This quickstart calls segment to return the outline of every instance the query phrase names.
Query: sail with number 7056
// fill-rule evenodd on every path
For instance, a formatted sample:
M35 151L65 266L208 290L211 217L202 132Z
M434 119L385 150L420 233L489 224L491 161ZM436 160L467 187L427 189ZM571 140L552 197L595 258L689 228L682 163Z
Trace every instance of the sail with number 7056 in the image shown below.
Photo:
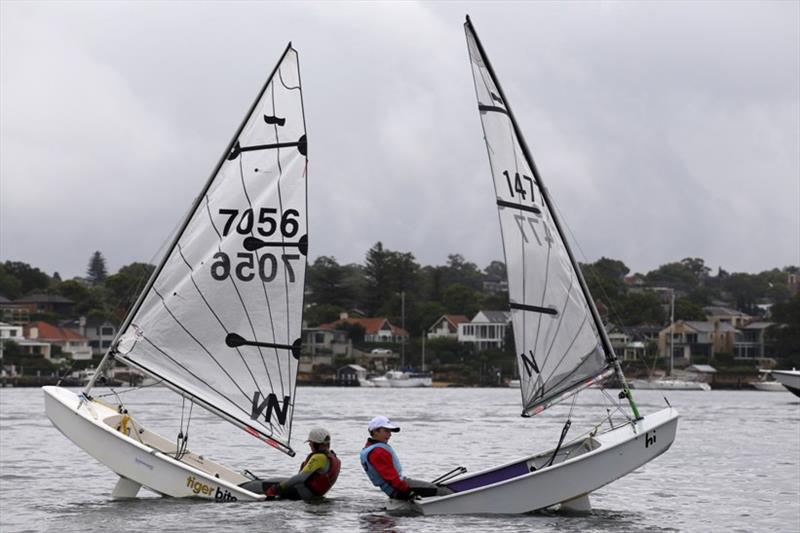
M262 500L265 496L245 487L251 478L188 450L188 427L193 405L201 406L286 454L295 455L290 445L294 412L308 246L307 205L307 141L303 97L297 53L289 43L200 192L164 255L132 308L92 380L79 395L60 387L44 387L46 414L60 431L120 476L113 497L133 497L142 486L164 495L222 500ZM111 405L92 393L95 380L112 361L119 361L148 375L180 395L183 406L189 405L185 433L181 407L181 426L176 440L164 438L146 429L125 404Z

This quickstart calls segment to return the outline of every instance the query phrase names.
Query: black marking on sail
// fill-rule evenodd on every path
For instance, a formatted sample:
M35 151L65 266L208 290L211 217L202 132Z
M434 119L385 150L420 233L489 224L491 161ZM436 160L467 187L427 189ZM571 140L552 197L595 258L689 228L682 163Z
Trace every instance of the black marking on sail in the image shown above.
M495 106L491 106L487 105L479 104L479 111L486 112L490 111L502 113L507 115L508 114L507 110L501 107Z
M248 251L256 251L262 248L269 247L278 247L297 248L303 255L307 255L308 247L307 236L303 235L298 242L268 242L252 236L244 238L243 247Z
M302 340L299 338L294 341L294 342L291 349L292 354L295 359L299 360L302 348Z
M512 309L516 309L534 312L551 315L558 315L558 311L551 307L542 307L523 304L519 304L511 302L508 306Z
M536 214L541 214L541 210L537 207L533 206L529 206L521 204L510 202L504 200L498 199L497 204L498 206L511 208L518 209Z
M532 350L529 350L530 358L523 352L520 356L523 362L523 365L529 377L532 377L532 370L538 375L540 372L539 368L537 364Z
M252 401L251 419L256 420L265 410L264 419L267 423L272 424L272 414L275 413L275 417L280 425L285 425L291 400L290 396L284 396L283 401L283 406L279 405L279 401L277 397L274 393L270 393L264 398L263 402L259 402L261 395L259 391L254 391Z
M264 115L263 117L266 124L273 125L284 126L286 122L286 118L281 118L274 116Z
M492 99L502 104L503 104L503 100L496 94L495 93L490 91L490 96L491 94Z
M292 147L297 147L300 153L305 156L307 151L307 145L306 136L304 135L296 142L290 142L266 144L262 145L242 146L239 141L236 142L227 158L229 161L234 160L243 152Z
M228 347L235 348L245 345L250 346L263 347L281 349L292 351L293 355L296 349L297 340L293 345L252 341L247 340L235 333L228 333L225 338L225 342Z

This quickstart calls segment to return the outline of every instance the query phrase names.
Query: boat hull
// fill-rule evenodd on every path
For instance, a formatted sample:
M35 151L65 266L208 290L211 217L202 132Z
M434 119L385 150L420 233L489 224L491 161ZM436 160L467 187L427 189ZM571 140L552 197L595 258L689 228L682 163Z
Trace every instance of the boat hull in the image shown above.
M637 390L687 390L708 391L712 389L709 384L702 382L683 380L640 380L636 379L629 382L630 388Z
M581 439L564 446L566 457L551 466L545 466L553 450L494 468L459 477L447 485L453 487L468 487L479 480L502 477L502 473L517 469L529 470L531 465L541 465L536 470L493 483L458 492L447 496L404 502L390 501L390 510L414 511L424 514L514 514L524 513L579 499L640 467L665 452L673 443L677 429L678 413L671 407L592 438Z
M787 389L800 398L800 371L796 370L771 370L771 375Z
M265 500L264 496L242 489L236 485L250 479L188 451L179 461L167 454L174 453L175 443L148 431L132 421L130 435L117 430L123 417L115 409L103 403L83 400L76 393L60 387L43 387L46 414L56 428L79 447L117 474L123 479L115 490L114 496L132 497L138 492L138 484L164 496L196 498L219 501L254 501Z

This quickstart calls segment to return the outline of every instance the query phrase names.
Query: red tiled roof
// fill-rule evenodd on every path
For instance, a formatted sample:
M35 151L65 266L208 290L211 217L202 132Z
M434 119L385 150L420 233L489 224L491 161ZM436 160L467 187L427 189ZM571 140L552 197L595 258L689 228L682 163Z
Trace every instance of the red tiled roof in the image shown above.
M334 329L339 325L343 323L356 324L360 325L365 329L365 334L372 335L376 334L382 329L391 329L394 336L407 336L408 334L404 329L394 326L386 318L380 317L375 318L349 318L329 323L323 324L318 327L321 329ZM388 325L388 328L384 328L384 324Z
M28 323L24 328L24 336L30 339L30 332L33 327L38 328L38 339L50 341L84 341L89 339L81 335L75 330L57 327L42 321Z
M470 321L468 317L464 315L442 315L455 326L461 323L465 323Z

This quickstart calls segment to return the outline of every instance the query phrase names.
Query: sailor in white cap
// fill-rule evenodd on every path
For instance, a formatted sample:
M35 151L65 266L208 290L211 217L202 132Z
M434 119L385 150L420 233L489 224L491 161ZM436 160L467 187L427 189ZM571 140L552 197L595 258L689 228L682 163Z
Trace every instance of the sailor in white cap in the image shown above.
M370 481L390 497L394 499L410 499L416 496L424 497L451 494L452 490L446 487L436 485L428 482L404 477L398 456L388 442L392 434L400 431L400 427L391 422L389 418L381 415L373 418L368 425L368 429L370 436L360 454L360 461Z

